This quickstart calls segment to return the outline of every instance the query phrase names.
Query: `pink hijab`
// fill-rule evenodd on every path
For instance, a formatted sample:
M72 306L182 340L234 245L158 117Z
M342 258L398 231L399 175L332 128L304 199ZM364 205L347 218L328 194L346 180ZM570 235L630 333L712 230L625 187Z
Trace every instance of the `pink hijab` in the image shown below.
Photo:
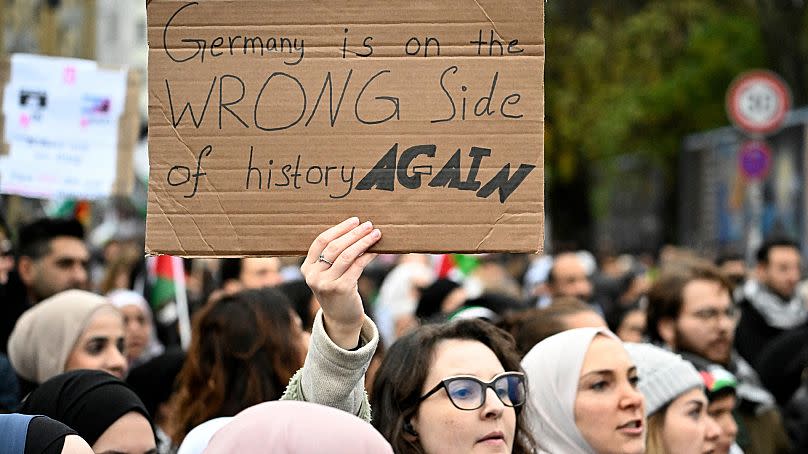
M318 454L324 452L332 454L393 454L392 448L382 435L369 424L351 414L333 408L307 402L293 401L273 401L259 404L246 409L235 416L232 421L217 431L206 448L205 454L233 453L246 454L270 453L277 454Z

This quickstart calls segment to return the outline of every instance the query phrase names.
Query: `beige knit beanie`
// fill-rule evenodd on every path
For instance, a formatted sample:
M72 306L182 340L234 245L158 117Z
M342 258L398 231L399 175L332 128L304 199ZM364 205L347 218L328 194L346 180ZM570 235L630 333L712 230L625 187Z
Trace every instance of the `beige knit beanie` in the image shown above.
M17 374L27 380L40 384L50 378L63 372L69 355L92 317L100 309L106 307L116 310L104 297L82 290L67 290L47 298L26 311L17 321L8 342L8 357Z

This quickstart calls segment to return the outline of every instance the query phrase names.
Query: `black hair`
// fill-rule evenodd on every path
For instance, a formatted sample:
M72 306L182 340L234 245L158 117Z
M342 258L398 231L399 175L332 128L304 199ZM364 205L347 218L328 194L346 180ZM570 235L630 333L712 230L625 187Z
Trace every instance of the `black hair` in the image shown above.
M311 332L313 324L313 318L311 314L311 301L313 296L313 292L304 280L287 281L277 286L277 289L281 291L290 301L292 306L300 318L304 329Z
M476 298L467 300L463 305L469 307L476 306L486 308L501 316L509 313L522 311L530 308L528 302L517 299L503 293L495 292L486 292Z
M242 258L223 258L220 263L220 284L224 284L229 280L239 280L242 269Z
M610 330L616 333L619 329L626 317L626 316L635 311L642 310L640 299L628 305L622 305L618 304L605 314L605 319Z
M720 267L724 265L725 263L733 261L743 261L744 257L742 253L732 250L728 250L730 251L725 251L718 255L715 261L715 265Z
M447 278L440 278L427 287L421 290L421 295L416 309L415 316L422 320L425 320L441 312L443 303L448 296L455 290L461 287L459 284Z
M141 399L150 415L156 420L160 405L168 402L175 389L175 381L183 365L186 355L183 350L176 348L165 352L132 369L125 380Z
M786 247L795 249L799 254L800 248L799 243L792 239L783 237L774 237L776 238L771 238L765 241L757 251L756 256L757 263L763 265L767 265L769 260L769 255L772 248L779 247Z
M84 242L85 231L81 223L74 219L42 218L22 227L19 232L19 239L18 246L19 256L26 256L31 258L37 260L50 253L50 241L58 237L72 237Z

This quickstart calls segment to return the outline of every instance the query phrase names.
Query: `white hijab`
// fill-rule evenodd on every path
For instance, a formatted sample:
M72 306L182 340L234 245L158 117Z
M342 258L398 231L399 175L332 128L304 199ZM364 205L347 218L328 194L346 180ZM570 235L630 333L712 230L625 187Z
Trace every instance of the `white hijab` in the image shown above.
M435 278L433 270L423 263L417 262L407 262L398 265L387 275L380 287L375 309L375 320L383 341L389 346L396 340L395 329L396 320L403 316L414 314L418 303L418 296L414 291L416 282L420 281L428 286Z
M114 306L120 309L130 305L138 307L144 315L151 328L149 342L140 357L135 359L130 365L131 368L142 364L164 352L164 347L157 337L156 332L156 327L151 309L144 297L140 293L126 289L117 289L108 293L106 297Z
M521 365L527 375L528 390L527 421L540 452L555 454L596 454L585 440L575 423L574 408L580 374L585 354L596 335L600 334L617 339L615 335L604 328L579 328L562 332L544 340L532 348L522 361Z

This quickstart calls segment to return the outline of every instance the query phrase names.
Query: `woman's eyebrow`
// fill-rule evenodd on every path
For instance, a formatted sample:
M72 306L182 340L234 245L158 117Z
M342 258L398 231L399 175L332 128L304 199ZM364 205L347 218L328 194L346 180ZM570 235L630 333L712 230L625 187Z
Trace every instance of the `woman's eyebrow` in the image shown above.
M582 375L582 378L591 375L614 375L614 371L610 369L598 369L600 370L595 370L587 372Z
M703 406L704 408L704 402L700 400L696 399L694 399L687 402L687 405L692 405L696 408L693 409L698 409L700 410Z

